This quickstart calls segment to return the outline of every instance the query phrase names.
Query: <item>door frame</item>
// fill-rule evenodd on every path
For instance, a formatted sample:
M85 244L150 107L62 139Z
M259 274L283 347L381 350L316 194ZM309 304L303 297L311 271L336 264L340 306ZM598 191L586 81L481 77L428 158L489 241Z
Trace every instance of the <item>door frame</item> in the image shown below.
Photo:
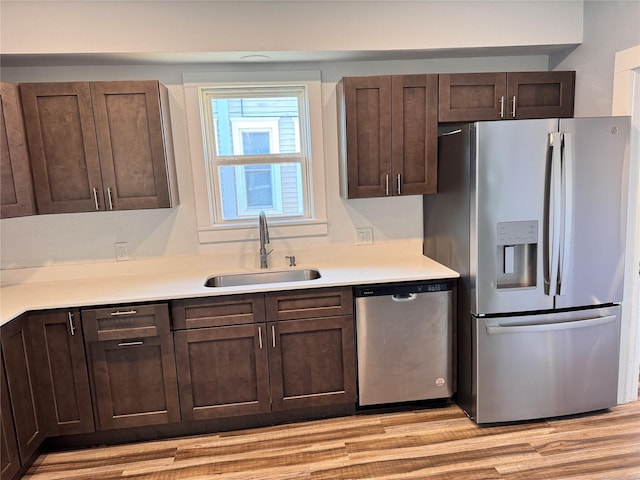
M638 385L640 370L640 159L640 45L617 52L615 56L612 115L626 115L632 117L629 177L630 181L629 192L627 242L627 259L625 271L625 283L621 335L618 403L627 403L638 399Z

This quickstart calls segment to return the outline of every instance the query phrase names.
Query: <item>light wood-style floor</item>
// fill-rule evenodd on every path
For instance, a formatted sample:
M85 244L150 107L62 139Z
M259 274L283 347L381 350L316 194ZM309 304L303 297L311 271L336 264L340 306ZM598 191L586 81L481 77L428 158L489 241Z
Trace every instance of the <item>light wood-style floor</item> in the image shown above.
M264 480L304 479L319 480L378 479L516 480L603 479L611 480L640 479L640 400L602 413L515 425L480 428L467 418L456 405L395 413L361 415L210 435L40 455L24 478L31 480L143 479L148 480L203 479Z

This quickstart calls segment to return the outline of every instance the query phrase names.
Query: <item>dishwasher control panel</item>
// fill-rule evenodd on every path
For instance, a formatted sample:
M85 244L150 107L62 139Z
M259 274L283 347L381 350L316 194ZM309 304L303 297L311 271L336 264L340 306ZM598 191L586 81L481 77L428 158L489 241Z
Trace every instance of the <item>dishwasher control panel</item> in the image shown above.
M411 283L381 284L355 287L355 297L364 297L386 295L417 293L429 293L447 291L452 290L452 281L438 281L431 282Z

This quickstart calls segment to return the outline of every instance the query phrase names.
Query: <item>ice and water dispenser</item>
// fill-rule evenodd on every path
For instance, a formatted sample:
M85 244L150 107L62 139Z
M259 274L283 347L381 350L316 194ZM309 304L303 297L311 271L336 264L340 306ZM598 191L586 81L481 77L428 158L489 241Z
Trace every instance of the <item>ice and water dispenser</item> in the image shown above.
M497 241L496 270L497 274L496 285L498 289L509 288L524 288L536 286L537 271L538 221L517 221L515 222L498 222L497 227Z

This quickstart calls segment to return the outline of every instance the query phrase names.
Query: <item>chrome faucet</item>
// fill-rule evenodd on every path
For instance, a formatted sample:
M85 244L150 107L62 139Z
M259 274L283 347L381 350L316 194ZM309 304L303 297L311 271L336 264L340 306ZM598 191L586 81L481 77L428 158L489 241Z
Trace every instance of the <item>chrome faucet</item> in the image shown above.
M267 251L266 245L269 244L269 234L267 220L264 211L260 211L259 216L259 227L260 249L259 251L260 255L260 268L264 269L268 267L267 257L271 252L272 250Z

